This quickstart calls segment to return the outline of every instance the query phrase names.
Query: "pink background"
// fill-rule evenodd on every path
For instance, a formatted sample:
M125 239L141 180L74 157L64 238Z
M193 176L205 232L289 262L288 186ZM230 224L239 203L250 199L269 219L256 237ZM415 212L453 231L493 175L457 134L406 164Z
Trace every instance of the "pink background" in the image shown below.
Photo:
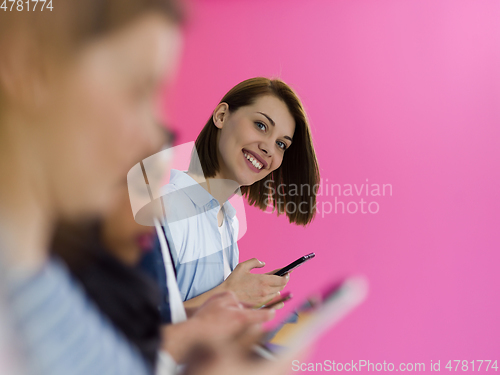
M287 220L247 207L248 232L239 242L241 261L254 257L267 262L266 271L278 268L308 252L315 251L317 258L293 273L288 289L296 295L286 308L290 309L309 293L333 279L353 273L363 273L369 278L371 291L365 303L324 336L311 353L307 361L320 362L328 359L343 362L364 359L373 362L426 362L441 360L441 372L449 359L499 359L500 339L499 215L500 65L500 1L465 1L351 1L192 1L180 76L166 96L173 100L166 110L181 143L194 140L223 94L238 82L253 76L279 76L298 91L309 115L323 182L345 184L392 184L393 196L379 197L337 197L343 201L376 201L380 207L378 214L321 213L307 229L288 224ZM334 198L322 196L319 202L332 202Z

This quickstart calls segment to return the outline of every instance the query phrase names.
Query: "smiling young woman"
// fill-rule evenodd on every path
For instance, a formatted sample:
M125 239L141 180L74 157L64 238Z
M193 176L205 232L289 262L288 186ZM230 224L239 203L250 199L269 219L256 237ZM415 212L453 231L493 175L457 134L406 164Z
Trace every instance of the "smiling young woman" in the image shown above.
M315 195L310 196L309 191L298 194L286 194L289 187L306 185L312 187L320 181L319 170L307 117L301 102L296 93L282 80L258 77L243 81L234 87L225 95L199 135L195 144L205 178L232 178L240 183L242 192L247 198L249 203L263 210L267 208L266 202L271 202L278 215L285 213L291 223L306 225L312 221L314 216ZM251 125L262 132L262 136L249 139L249 149L233 150L236 163L241 164L238 160L237 153L250 154L258 163L263 164L260 171L247 180L238 178L246 171L231 162L226 141L232 135L226 135L233 130L234 123L240 121L242 126L235 132L244 132ZM305 210L285 212L284 208L288 202L294 202L297 208L302 201L307 205ZM231 129L222 129L223 118L232 116L227 120L230 124ZM190 172L199 174L193 162L190 166ZM234 175L225 176L225 168L231 168ZM278 194L276 188L280 184L285 190Z
M252 305L261 305L277 297L288 281L290 276L280 277L271 274L252 274L250 269L263 267L264 263L254 259L238 264L239 254L237 244L239 226L235 210L228 200L239 188L250 204L265 210L269 201L279 214L286 214L290 222L300 225L307 225L314 218L315 192L301 189L302 195L289 193L289 187L300 185L315 186L319 181L319 171L307 118L300 100L293 90L281 80L256 77L239 83L226 94L217 106L195 142L195 150L187 173L172 169L170 182L166 187L163 199L166 214L164 229L169 251L161 250L158 245L150 256L157 259L148 264L163 263L164 257L171 257L175 268L177 279L185 307L198 306L213 294L228 290L234 292L240 301ZM162 288L167 288L163 278L149 269ZM285 210L290 201L302 210Z

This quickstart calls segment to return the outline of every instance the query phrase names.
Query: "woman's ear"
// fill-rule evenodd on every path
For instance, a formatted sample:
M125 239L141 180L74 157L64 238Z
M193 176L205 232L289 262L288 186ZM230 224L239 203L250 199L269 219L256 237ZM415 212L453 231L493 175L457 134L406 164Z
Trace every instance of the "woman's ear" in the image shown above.
M213 113L213 121L216 127L220 129L222 129L223 126L229 112L229 107L227 103L223 102L216 107L216 108Z

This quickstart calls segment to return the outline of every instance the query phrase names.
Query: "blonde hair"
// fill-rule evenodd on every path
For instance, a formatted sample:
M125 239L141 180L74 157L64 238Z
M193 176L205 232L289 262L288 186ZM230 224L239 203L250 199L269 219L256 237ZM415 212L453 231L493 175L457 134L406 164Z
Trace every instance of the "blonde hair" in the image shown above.
M0 11L0 65L0 69L4 69L13 63L36 64L37 68L45 73L45 67L51 64L58 63L74 55L75 51L88 41L97 38L123 26L145 13L157 13L178 24L183 23L185 11L178 0L65 0L54 2L52 11L45 9L41 12L41 3L36 11L18 11L6 12ZM19 62L9 61L9 52L17 48L22 48L26 55L25 61ZM0 81L0 115L6 100L6 95ZM19 46L19 36L24 36L25 45Z

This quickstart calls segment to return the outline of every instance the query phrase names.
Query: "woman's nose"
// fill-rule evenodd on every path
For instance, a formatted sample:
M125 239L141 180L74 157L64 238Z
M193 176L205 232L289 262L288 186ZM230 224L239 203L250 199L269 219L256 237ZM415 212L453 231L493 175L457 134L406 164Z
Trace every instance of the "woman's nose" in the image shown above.
M261 142L259 145L259 149L267 156L272 156L272 147L265 142Z

